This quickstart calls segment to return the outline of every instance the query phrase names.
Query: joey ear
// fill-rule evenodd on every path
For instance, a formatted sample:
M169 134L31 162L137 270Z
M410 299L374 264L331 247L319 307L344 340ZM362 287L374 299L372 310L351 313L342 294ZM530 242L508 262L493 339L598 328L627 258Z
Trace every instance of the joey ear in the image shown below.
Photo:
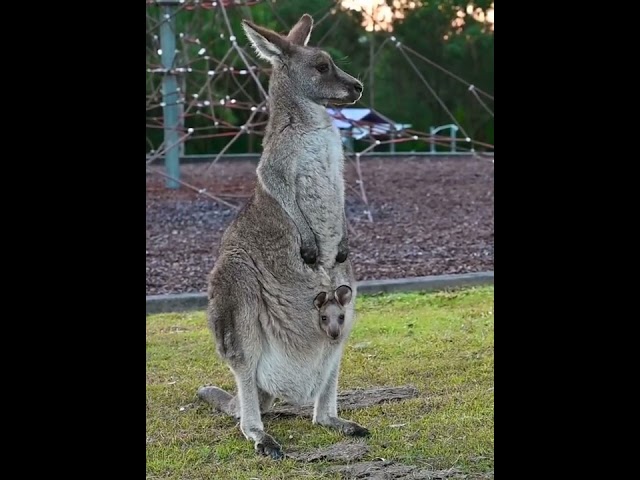
M287 40L296 45L302 45L306 46L310 38L313 27L314 22L312 17L308 14L304 14L299 20L291 29L287 36Z
M286 38L275 32L266 28L258 26L247 20L242 20L242 26L247 36L259 57L272 63L280 58L289 51L290 42Z
M314 306L319 310L326 303L328 296L327 292L321 292L315 297L314 302Z
M352 295L352 289L346 285L342 285L337 288L334 293L336 299L340 305L344 307L351 301Z

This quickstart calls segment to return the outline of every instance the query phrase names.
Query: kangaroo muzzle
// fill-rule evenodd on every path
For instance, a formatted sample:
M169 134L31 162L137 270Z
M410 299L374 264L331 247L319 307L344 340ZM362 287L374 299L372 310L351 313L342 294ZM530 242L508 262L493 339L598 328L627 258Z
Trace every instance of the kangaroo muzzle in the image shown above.
M341 330L340 332L340 327L336 325L337 326L330 326L327 331L327 333L332 339L336 339L340 336Z

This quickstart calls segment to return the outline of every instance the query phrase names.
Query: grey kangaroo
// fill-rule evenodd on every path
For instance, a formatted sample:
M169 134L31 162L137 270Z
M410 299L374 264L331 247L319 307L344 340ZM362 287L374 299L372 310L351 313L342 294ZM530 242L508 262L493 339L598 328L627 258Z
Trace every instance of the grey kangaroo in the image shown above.
M340 338L345 319L345 306L349 304L352 296L352 291L350 287L346 285L341 285L333 293L324 292L320 292L314 300L314 304L319 313L320 319L320 326L332 341Z
M344 207L343 148L340 136L324 107L329 103L353 103L361 97L363 88L360 82L337 67L328 54L318 49L307 46L313 23L311 17L307 15L302 17L285 38L271 31L244 21L244 29L259 56L270 62L274 69L269 86L270 106L270 120L267 126L263 146L263 160L258 167L257 174L262 188L275 198L294 223L300 236L302 257L306 263L313 264L317 260L330 266L332 261L344 262L348 255L348 240Z
M363 436L369 431L355 422L339 418L337 412L337 384L343 349L355 320L354 301L345 302L340 338L331 339L319 324L314 300L318 291L330 291L333 285L344 285L350 289L350 301L357 295L349 254L344 205L343 152L340 136L325 109L326 104L352 104L362 96L363 87L360 82L337 67L326 52L307 45L313 26L313 19L305 13L286 36L244 21L243 27L258 55L273 66L269 88L269 117L254 193L223 235L216 264L209 277L208 296L208 321L215 338L218 353L227 363L235 378L237 393L235 397L216 387L203 387L198 391L219 409L240 419L240 428L245 437L254 442L256 452L275 458L283 457L280 445L264 430L261 413L268 411L276 398L297 404L314 403L313 423L341 430L344 434Z

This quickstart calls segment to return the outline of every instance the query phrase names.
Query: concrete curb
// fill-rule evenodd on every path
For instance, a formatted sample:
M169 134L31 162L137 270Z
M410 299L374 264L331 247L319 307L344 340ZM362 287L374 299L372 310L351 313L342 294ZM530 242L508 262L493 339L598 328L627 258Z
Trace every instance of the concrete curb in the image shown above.
M384 293L420 291L433 291L473 286L488 285L494 285L494 271L449 275L428 276L398 279L362 281L357 284L358 294L370 295ZM182 294L156 295L146 296L146 315L150 314L205 310L207 305L207 297L205 293L186 293Z

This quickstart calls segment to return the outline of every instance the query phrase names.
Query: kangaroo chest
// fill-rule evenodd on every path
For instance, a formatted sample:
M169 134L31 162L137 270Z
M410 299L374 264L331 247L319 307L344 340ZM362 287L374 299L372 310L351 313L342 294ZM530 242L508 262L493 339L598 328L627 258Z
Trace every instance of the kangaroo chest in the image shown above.
M322 183L339 186L338 183L342 183L344 159L343 158L343 148L337 128L333 127L323 129L303 135L300 139L301 145L305 159L299 162L297 172L298 176L305 176L314 177Z
M344 163L343 150L338 131L334 127L321 130L302 138L305 157L305 161L299 164L296 179L296 199L310 226L316 237L317 242L321 244L321 249L330 256L334 256L343 234L344 194L344 184L343 173Z

